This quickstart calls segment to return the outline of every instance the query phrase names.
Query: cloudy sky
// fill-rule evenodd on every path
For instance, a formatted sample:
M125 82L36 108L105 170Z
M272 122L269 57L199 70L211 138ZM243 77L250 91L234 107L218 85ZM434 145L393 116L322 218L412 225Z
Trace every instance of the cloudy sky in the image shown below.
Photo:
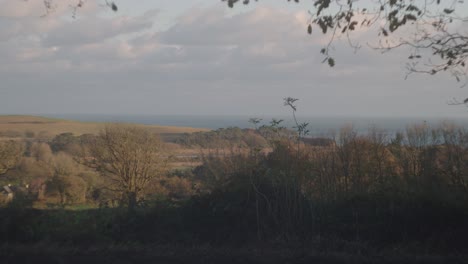
M405 80L405 59L408 55L403 49L382 55L366 46L373 40L371 34L363 32L357 34L356 39L363 47L356 53L348 46L339 42L335 44L336 67L330 68L321 62L323 58L319 52L327 39L317 31L310 36L306 33L308 2L300 5L279 1L263 1L230 9L221 0L116 0L120 10L115 13L103 6L104 0L87 0L74 19L72 10L66 3L74 1L57 1L55 11L44 16L45 11L42 0L0 0L0 114L58 114L69 113L191 115L283 115L288 113L282 103L282 97L299 97L299 113L310 116L421 116L454 117L468 116L467 107L447 105L447 101L454 97L464 99L468 94L468 87L463 88L448 75L412 75Z

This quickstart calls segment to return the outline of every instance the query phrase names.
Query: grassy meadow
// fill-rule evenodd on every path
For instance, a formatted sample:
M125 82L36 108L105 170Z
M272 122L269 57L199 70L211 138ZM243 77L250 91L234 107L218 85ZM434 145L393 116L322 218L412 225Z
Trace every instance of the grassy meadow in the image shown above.
M75 135L90 134L96 134L103 129L105 124L94 122L84 122L50 118L38 116L8 115L0 115L0 139L8 138L29 137L35 137L33 136L50 138L62 133L66 133L69 132ZM156 133L168 136L184 133L190 133L202 131L208 131L208 129L204 129L185 127L173 127L169 126L147 125L135 124L135 126L147 128Z

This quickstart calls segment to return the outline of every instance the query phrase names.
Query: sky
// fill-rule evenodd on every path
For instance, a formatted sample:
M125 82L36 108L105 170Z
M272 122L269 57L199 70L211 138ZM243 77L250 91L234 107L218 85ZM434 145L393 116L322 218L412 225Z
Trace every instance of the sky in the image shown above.
M258 1L246 6L239 4L233 9L228 8L226 3L218 0L115 0L120 11L114 12L104 6L105 0L87 0L75 15L68 4L75 0L56 1L55 11L46 15L42 0L0 0L0 114L68 114L185 115L284 115L290 111L283 106L283 97L298 98L298 114L306 116L375 116L468 117L468 108L461 106L451 106L446 103L453 98L463 99L468 96L468 87L464 87L448 74L432 76L415 74L405 78L408 53L404 48L383 54L368 47L376 38L374 33L357 31L354 39L363 47L356 52L343 41L336 41L333 50L337 65L332 68L322 62L320 50L329 38L315 30L311 36L307 34L308 9L311 2L296 4L285 1Z

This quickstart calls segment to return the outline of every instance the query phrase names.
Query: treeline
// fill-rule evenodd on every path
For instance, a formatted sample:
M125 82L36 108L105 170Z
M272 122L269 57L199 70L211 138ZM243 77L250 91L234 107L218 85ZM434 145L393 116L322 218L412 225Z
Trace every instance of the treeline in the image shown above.
M237 127L229 127L227 128L221 128L206 132L185 133L180 137L174 140L174 142L183 146L188 147L213 148L226 148L234 146L239 147L266 147L268 143L265 138L261 136L258 132L252 129L241 129Z
M0 198L0 202L6 203L10 206L30 207L37 202L43 207L62 207L66 205L92 203L98 199L97 195L100 189L105 185L105 181L99 176L98 172L80 163L79 158L88 141L93 135L74 136L70 133L65 133L57 136L48 142L40 140L10 141L6 141L2 143L2 149L6 150L6 144L15 145L19 151L8 157L12 161L9 167L5 167L4 173L0 176L0 187L9 186L15 199L11 201L6 200L7 196L3 194Z
M230 234L251 234L252 238L263 240L309 241L315 238L338 238L350 241L363 241L376 245L387 246L391 244L416 244L422 248L462 250L465 238L468 234L468 214L466 210L468 203L467 181L468 177L468 131L448 123L432 129L426 123L409 126L405 132L390 135L376 128L361 136L350 127L342 128L336 135L330 135L331 144L321 147L306 145L298 138L273 138L270 142L272 150L269 154L253 150L247 154L239 152L226 157L212 156L205 157L203 165L196 170L211 181L213 190L204 200L219 217L227 230L237 230ZM220 237L230 236L223 233Z

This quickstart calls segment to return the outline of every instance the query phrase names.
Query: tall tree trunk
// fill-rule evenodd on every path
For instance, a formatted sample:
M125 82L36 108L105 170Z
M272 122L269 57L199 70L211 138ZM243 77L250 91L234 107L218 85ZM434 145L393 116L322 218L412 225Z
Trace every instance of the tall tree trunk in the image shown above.
M128 212L132 214L135 210L137 202L137 197L136 192L130 192L127 194L128 202Z

